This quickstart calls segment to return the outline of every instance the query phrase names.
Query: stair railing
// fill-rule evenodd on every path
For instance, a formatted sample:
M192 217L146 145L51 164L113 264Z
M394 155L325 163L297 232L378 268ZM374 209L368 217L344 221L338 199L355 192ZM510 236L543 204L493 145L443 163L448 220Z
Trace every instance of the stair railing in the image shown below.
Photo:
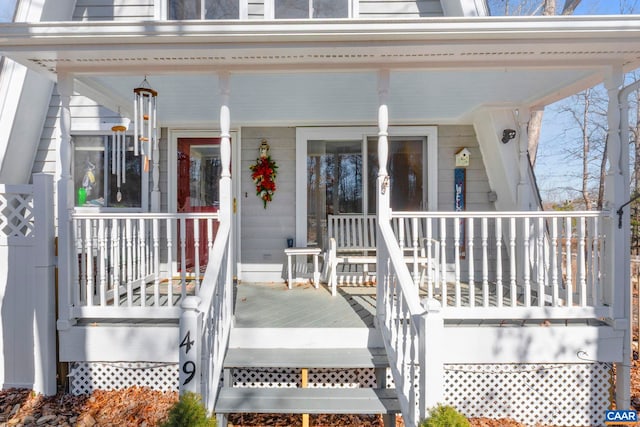
M227 349L233 318L233 303L232 262L233 258L231 206L231 177L223 177L220 182L221 208L219 212L220 223L213 246L209 252L209 262L197 296L186 297L182 305L183 311L180 318L179 339L179 390L181 394L192 392L201 394L203 402L209 413L213 412L215 403L221 384L223 360ZM229 203L222 203L223 199Z
M426 310L419 299L418 290L405 262L389 221L379 221L378 236L378 250L377 325L381 330L404 421L407 427L415 427L427 414L427 409L442 401L443 393L442 389L443 367L438 348L443 342L443 321L439 311L440 305L436 300L425 300Z

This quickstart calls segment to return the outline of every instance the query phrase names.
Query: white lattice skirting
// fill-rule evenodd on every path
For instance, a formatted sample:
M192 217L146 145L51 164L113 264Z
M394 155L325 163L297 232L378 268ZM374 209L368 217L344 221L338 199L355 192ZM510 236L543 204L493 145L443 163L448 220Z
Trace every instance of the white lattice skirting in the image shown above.
M453 406L468 417L511 418L529 425L548 424L572 426L599 425L611 401L612 378L610 365L605 363L587 363L583 364L513 364L445 365L445 403ZM137 385L163 391L176 391L178 383L178 364L138 363L98 363L76 362L71 364L70 375L70 390L73 395L88 394L95 390L106 390L119 389ZM258 369L234 369L233 381L235 387L262 387L293 388L301 386L301 375L299 369L262 368ZM375 369L309 369L309 387L356 388L377 386ZM388 369L386 379L388 387L393 387L393 381Z
M96 390L111 390L122 389L133 386L139 386L161 391L178 391L178 364L168 363L124 362L71 362L70 367L70 393L76 395L89 394Z
M456 408L468 417L512 418L527 425L544 424L575 426L600 425L609 406L611 397L612 378L610 365L605 363L587 363L583 364L521 364L507 365L503 364L481 365L445 365L445 401Z

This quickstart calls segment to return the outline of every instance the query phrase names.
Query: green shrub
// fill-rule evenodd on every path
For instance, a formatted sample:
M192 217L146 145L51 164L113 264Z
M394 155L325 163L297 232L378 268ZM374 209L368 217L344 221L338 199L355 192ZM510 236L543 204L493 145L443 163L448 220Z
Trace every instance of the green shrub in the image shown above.
M470 424L465 416L459 413L456 409L450 406L439 405L429 411L430 415L429 417L420 423L420 427L469 427Z
M178 402L170 409L168 420L161 427L216 427L216 421L214 417L208 417L207 412L201 400L200 396L194 393L188 392L181 396Z

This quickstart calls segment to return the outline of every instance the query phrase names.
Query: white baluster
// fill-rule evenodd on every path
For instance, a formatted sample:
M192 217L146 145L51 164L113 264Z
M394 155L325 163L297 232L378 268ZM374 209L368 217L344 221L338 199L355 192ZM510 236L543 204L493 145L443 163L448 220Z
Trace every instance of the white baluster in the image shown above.
M117 219L111 219L111 234L112 274L113 278L111 287L113 296L113 303L115 307L119 306L119 301L120 271L120 248L122 244L120 239L119 222Z
M166 219L167 239L167 252L169 275L167 289L167 304L169 307L173 306L173 278L175 270L174 271L173 250L173 228L172 226L175 219L171 218Z
M440 218L440 250L441 252L440 256L441 270L440 274L441 278L441 284L442 306L444 307L448 306L447 286L446 277L446 218Z
M133 298L133 287L132 289L133 281L133 239L132 222L131 218L127 218L125 226L126 226L125 232L126 232L126 274L127 281L126 285L127 289L127 306L130 307L132 306Z
M434 279L435 279L437 284L437 278L434 277L434 268L436 275L440 265L433 265L433 253L432 236L433 238L432 229L432 219L427 217L426 222L426 245L427 269L427 293L428 299L432 299L433 295Z
M146 246L145 230L146 231L145 223L145 219L142 218L138 220L139 224L139 230L140 258L140 266L139 264L140 273L138 279L141 283L140 284L140 292L141 306L144 307L146 306L146 290L147 286L146 281L146 261L147 263L146 255L147 251Z
M466 219L467 229L467 247L468 271L469 293L469 306L474 307L476 302L475 283L475 275L474 252L474 241L473 237L475 233L474 226L474 218L471 217Z
M100 218L98 221L98 247L99 247L97 259L99 266L99 302L100 306L106 306L106 287L107 273L106 269L107 265L108 255L106 247L105 220Z
M460 223L461 219L457 216L454 220L454 251L455 285L455 306L460 308L461 304L461 295L460 272Z
M593 305L598 306L602 305L602 301L600 281L601 276L600 271L601 266L600 262L603 249L600 240L600 230L599 217L594 217L593 221L592 242L594 255L593 256L593 268L592 291Z
M503 302L504 296L502 278L502 218L495 218L495 228L496 250L496 280L497 302L497 307L503 307Z
M550 258L551 264L551 282L552 286L553 306L559 306L558 275L558 229L557 218L553 216L551 227L551 254Z
M94 301L93 299L94 295L94 285L93 240L93 220L86 220L85 237L86 259L86 270L87 274L86 279L86 306L92 306Z
M566 303L567 307L573 306L573 302L572 261L572 251L571 249L572 231L571 217L565 217L565 248L566 288Z
M153 218L153 236L154 268L153 277L154 275L154 306L158 307L160 303L159 298L160 276L160 253L159 230L159 222L158 218Z
M537 253L535 259L535 263L537 271L538 291L538 306L545 306L545 301L544 297L545 293L545 279L544 268L545 264L544 247L544 235L545 231L543 218L539 216L537 223Z
M483 303L484 307L488 307L490 299L489 298L488 264L488 220L485 216L481 220L482 249L482 276L483 298Z
M523 272L524 284L524 288L525 294L524 303L526 307L531 307L531 294L530 271L530 217L525 217L523 221L523 249L524 255L522 260L523 264L522 266Z
M77 220L75 228L76 230L76 237L77 259L71 259L78 267L78 281L79 285L76 295L76 306L80 306L81 302L85 302L86 284L87 280L86 271L85 232L84 233L85 220Z
M200 234L199 230L200 220L195 218L193 221L194 225L193 227L194 241L195 263L195 287L197 293L200 289L200 283L199 279L200 273ZM185 290L186 293L186 287Z
M585 229L585 217L581 215L578 219L578 235L577 262L579 291L580 293L580 306L585 307L587 304L587 289L586 282L585 259L585 242L586 238Z
M180 241L181 263L181 296L183 300L186 296L186 281L187 283L186 274L186 269L187 271L186 262L186 220L184 217L180 217Z
M411 221L413 256L413 269L414 281L416 289L416 296L420 297L419 296L420 277L419 268L418 258L420 250L418 243L418 218L412 218Z
M511 217L509 222L510 258L510 287L511 303L512 307L517 307L517 283L516 279L517 275L516 264L516 218Z

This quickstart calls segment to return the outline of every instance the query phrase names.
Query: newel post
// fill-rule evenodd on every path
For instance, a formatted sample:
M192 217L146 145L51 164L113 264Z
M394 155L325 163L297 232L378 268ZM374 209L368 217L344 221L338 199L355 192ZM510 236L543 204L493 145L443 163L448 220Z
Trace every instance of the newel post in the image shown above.
M75 269L73 259L74 249L72 219L74 204L74 198L73 183L71 175L71 158L72 154L70 101L73 93L73 76L67 73L59 71L57 86L60 97L60 132L58 165L59 169L57 185L58 195L57 209L58 213L58 269L59 285L58 320L57 325L60 330L69 329L75 322L73 318L73 289Z
M388 131L389 121L388 104L390 75L389 70L380 70L378 73L378 95L379 99L378 116L378 157L379 165L378 174L376 182L377 196L377 227L376 232L377 252L377 266L376 270L377 282L377 301L381 302L384 301L383 295L383 284L387 275L385 265L388 261L388 252L382 249L387 247L381 244L383 241L380 230L380 225L383 221L388 223L390 220L390 187L389 176L387 171L388 151ZM384 304L380 303L376 305L377 318L384 316Z
M34 195L35 238L34 269L34 278L29 285L35 287L32 294L38 297L33 300L35 317L34 332L34 361L35 365L34 380L34 390L45 395L56 395L56 346L55 285L54 237L55 231L53 209L53 179L51 175L39 173L33 175Z
M614 214L621 206L629 200L629 184L625 176L624 169L628 168L628 163L622 163L627 159L628 141L621 140L621 123L627 123L627 118L621 117L621 106L619 98L620 89L623 83L624 77L621 67L613 66L605 83L608 94L608 109L607 113L609 130L607 149L608 167L605 185L606 193L605 197L607 209L611 211L612 218L608 221L605 273L605 283L609 288L604 294L605 301L611 304L614 328L624 332L622 363L616 363L617 374L616 389L616 404L619 409L628 409L630 404L630 395L631 329L631 302L629 261L630 253L630 227L628 214L623 217L622 227L618 227L618 221Z
M421 302L427 311L419 317L419 365L421 369L419 383L420 394L419 419L424 419L428 414L428 409L444 402L444 365L443 350L445 341L444 330L444 320L442 315L440 302L434 299L426 299Z
M187 296L181 304L182 312L179 322L179 393L183 396L185 392L201 393L202 370L201 359L201 322L202 314L198 310L201 299L196 296Z

